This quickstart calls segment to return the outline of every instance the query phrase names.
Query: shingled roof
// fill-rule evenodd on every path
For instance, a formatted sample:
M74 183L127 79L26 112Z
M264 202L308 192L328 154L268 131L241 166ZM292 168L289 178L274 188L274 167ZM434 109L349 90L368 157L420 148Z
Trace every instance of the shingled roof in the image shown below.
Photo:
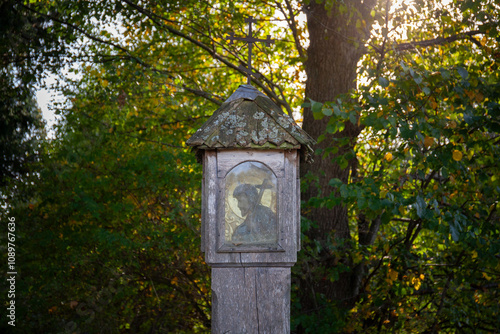
M278 149L300 149L307 161L311 159L312 147L316 142L289 117L266 96L251 85L241 85L202 126L185 144L192 146L197 150L202 149L231 148Z

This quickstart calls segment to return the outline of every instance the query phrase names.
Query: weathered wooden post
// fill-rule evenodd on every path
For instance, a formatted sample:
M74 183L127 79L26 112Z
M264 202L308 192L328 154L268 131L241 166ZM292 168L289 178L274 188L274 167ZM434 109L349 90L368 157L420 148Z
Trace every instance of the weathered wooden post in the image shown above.
M300 206L299 159L300 153L309 160L314 140L266 96L250 85L241 85L229 98L186 143L194 147L203 165L202 198L202 250L205 254L206 263L212 267L212 333L290 333L290 304L291 266L295 264L300 244Z
M270 44L274 42L268 35L265 40L252 37L253 16L245 20L249 25L247 37L238 37L231 33L227 38L231 43L237 40L247 42L249 46L248 67L240 69L247 74L248 84L240 86L195 134L187 142L197 153L203 165L202 198L202 250L205 254L205 260L212 268L212 333L240 334L245 333L290 333L290 304L291 266L295 264L300 244L300 204L299 157L301 153L306 161L310 159L314 140L266 96L250 85L252 76L259 77L258 73L251 71L252 44L259 42Z

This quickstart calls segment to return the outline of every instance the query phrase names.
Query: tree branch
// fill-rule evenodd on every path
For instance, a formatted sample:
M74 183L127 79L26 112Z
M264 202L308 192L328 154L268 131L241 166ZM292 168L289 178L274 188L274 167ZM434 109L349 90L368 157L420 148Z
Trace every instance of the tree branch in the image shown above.
M186 86L187 85L182 85L182 88L188 91L193 94L204 98L219 106L222 105L222 101L219 100L213 97L214 95L208 92L201 90L194 89Z
M422 228L422 221L423 220L420 219L416 220L411 220L408 226L408 227L405 239L405 245L407 249L410 249L414 241L420 232Z
M235 65L214 51L213 48L178 30L157 20L168 21L162 17L149 11L142 7L128 0L122 0L122 1L146 16L158 25L158 26L163 28L169 32L190 42L208 53L213 58L221 62L228 67L236 71L246 75L244 72ZM287 102L281 99L270 89L263 84L258 80L252 78L253 81L271 98L279 105L283 106L287 111L290 116L292 112L291 108ZM272 82L266 79L267 82L274 86ZM262 78L266 78L263 74Z
M165 71L157 69L153 67L149 64L145 62L140 58L131 54L129 50L117 44L112 42L93 35L89 33L81 28L69 22L63 21L53 16L48 15L38 12L28 6L22 5L27 9L37 14L45 17L59 23L67 26L81 33L88 38L96 42L108 45L125 53L128 58L134 60L138 63L144 67L154 71L155 72L167 75L170 79L174 79L170 72ZM180 86L180 87L191 93L198 96L202 97L208 100L217 105L221 105L223 103L214 97L215 95L204 91L191 88L184 84ZM172 84L169 85L174 86L179 87L179 86ZM116 57L122 57L117 55Z
M441 45L459 40L469 39L470 40L477 44L477 40L474 39L473 36L481 34L485 34L485 32L476 30L472 31L454 35L449 37L440 37L433 39L414 42L402 43L395 45L394 49L398 51L405 51L419 47L426 47L438 45ZM376 50L380 50L380 47L375 47Z
M289 17L280 2L276 1L276 4L279 8L283 15L284 15L288 25L292 31L293 36L296 47L300 57L304 59L305 57L305 52L303 46L301 45L299 36L295 19L295 15L289 0L285 0L286 5L288 12Z

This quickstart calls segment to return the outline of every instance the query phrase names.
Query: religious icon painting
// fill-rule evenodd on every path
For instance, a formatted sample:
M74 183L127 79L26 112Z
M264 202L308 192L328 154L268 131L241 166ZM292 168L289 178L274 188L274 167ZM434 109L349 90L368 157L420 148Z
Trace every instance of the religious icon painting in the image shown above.
M229 246L250 245L274 245L278 243L277 190L277 179L272 170L262 163L254 161L246 161L234 167L226 176L225 189L225 245Z

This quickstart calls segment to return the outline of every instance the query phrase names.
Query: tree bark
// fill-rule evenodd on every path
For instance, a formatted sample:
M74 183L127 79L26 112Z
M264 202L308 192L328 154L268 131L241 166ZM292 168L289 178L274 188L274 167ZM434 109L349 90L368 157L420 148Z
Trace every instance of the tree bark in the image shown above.
M325 9L325 5L311 1L306 10L310 44L307 51L306 71L307 75L306 88L306 101L310 99L320 102L335 101L338 95L356 88L357 64L363 54L364 41L367 37L364 32L356 28L356 15L369 13L374 4L357 1L346 2L350 7L346 13L341 14L337 5L329 11ZM301 177L305 178L308 173L312 173L319 182L315 185L308 185L302 194L305 201L317 196L326 196L335 191L329 184L330 179L337 178L347 183L350 173L354 169L356 162L353 158L344 169L331 160L335 157L341 155L352 149L361 130L359 126L347 121L342 132L328 136L315 147L316 151L337 145L334 139L349 137L349 144L339 148L338 152L327 156L316 155L313 164L301 164ZM319 241L322 246L320 256L321 262L316 264L322 267L332 267L340 261L331 254L326 246L338 239L349 241L351 237L349 228L347 208L340 205L331 209L321 208L307 208L305 216L318 225L309 231L309 239ZM304 308L311 310L317 306L314 294L323 294L327 300L336 300L346 307L352 306L359 284L353 279L355 269L340 275L339 279L334 283L317 277L299 284L313 284L301 298ZM328 117L315 121L311 109L305 109L304 114L303 129L316 139L326 132ZM349 11L355 11L354 18L349 19ZM349 259L340 259L344 264L349 265ZM323 275L316 271L313 275ZM347 246L349 242L343 244Z

